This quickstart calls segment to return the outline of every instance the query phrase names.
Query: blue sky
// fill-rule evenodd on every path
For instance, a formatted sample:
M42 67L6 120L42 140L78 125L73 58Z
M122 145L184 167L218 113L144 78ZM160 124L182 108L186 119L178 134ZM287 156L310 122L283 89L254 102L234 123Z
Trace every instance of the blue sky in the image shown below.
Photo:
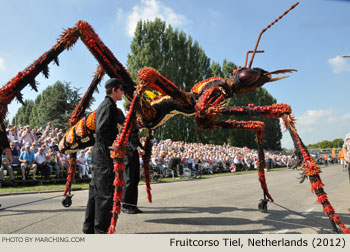
M125 66L136 22L141 19L153 19L157 16L189 35L200 44L209 58L216 62L221 62L225 59L244 66L245 52L252 49L261 30L297 1L287 0L220 0L214 1L200 0L134 0L130 1L120 0L1 0L0 5L0 82L2 86L46 51L50 49L64 29L74 26L78 20L85 20L90 23L103 41ZM350 80L350 59L340 57L350 53L350 1L320 0L301 0L299 5L280 21L264 33L258 48L266 52L256 56L253 65L269 71L287 68L293 68L299 70L286 79L263 86L276 98L278 103L286 103L291 105L297 121L296 127L305 144L310 144L325 140L344 137L350 130ZM62 53L59 58L61 66L50 64L50 76L48 80L41 76L36 79L40 83L39 92L58 80L70 82L72 86L79 87L84 92L98 64L79 40L72 50ZM23 91L24 99L35 99L36 93L29 86ZM292 148L292 143L289 134L283 133L282 147ZM20 106L15 100L9 107L9 119L13 117ZM95 96L95 107L101 102L104 96L102 88L101 93Z

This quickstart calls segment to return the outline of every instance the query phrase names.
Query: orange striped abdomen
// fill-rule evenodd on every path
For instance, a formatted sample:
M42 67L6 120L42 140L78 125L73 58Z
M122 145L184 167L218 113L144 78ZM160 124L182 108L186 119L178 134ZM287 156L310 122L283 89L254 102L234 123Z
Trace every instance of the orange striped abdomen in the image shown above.
M68 154L77 152L79 150L93 145L95 140L95 124L96 112L94 111L89 115L79 120L77 124L76 124L68 130L61 141L60 140L59 147L60 151L64 152Z

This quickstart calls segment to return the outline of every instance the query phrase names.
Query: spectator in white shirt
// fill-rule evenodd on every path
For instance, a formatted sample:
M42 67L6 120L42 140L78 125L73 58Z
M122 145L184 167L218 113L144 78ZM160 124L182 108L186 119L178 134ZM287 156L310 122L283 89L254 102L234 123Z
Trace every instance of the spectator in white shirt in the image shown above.
M37 165L37 169L46 180L50 178L50 171L47 165L47 163L46 156L44 152L44 148L42 147L40 147L35 155L34 161Z
M30 126L26 126L25 130L23 131L21 135L22 143L24 145L28 144L33 145L31 144L35 141L33 135L32 135Z
M84 153L84 151L80 151L78 156L77 159L77 164L79 173L79 177L82 178L88 177L87 174L88 176L86 161L87 163Z

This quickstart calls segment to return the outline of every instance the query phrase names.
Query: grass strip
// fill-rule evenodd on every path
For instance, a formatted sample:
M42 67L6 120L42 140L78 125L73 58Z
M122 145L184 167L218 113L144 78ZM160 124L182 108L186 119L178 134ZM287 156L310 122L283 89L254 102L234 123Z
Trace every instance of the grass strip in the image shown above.
M2 193L3 194L13 193L32 192L40 192L51 191L62 190L62 194L65 189L65 184L46 184L48 185L25 186L8 187L0 188L0 197ZM152 181L151 184L160 183L172 182L177 181L183 181L197 179L204 179L216 177L221 176L231 176L247 174L252 173L257 173L257 170L248 170L250 171L230 172L210 174L204 174L199 177L191 177L187 178L181 177L176 177L173 179L172 177L162 178L158 181ZM80 183L72 184L72 191L75 188L87 189L90 183L86 182L84 183ZM284 170L286 167L280 168L274 168L270 171ZM145 184L141 179L140 184Z

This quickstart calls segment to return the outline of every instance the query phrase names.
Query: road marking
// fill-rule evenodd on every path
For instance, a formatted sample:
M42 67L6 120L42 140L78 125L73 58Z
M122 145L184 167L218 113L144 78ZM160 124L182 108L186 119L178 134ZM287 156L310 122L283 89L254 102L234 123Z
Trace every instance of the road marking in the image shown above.
M311 213L311 210L312 212L314 208L311 208L307 210L302 213L300 213L304 216L305 216Z
M281 230L275 233L278 234L283 234L288 232L290 230L288 229L285 229Z

